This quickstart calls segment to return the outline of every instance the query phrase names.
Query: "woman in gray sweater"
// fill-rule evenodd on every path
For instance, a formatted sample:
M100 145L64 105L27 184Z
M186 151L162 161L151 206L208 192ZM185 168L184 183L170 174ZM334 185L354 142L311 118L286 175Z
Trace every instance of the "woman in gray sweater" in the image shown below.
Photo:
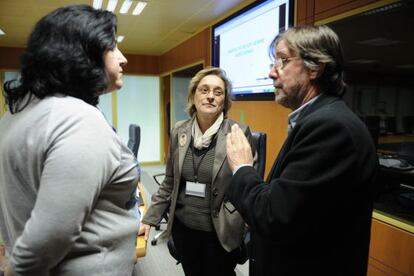
M61 8L47 15L37 23L29 39L26 51L22 59L21 80L5 83L5 93L8 109L0 121L0 230L10 259L5 275L132 275L134 267L135 240L139 225L130 211L135 204L132 197L139 175L136 162L133 155L121 141L96 107L99 95L122 87L122 67L127 61L116 46L116 18L114 14L84 5Z

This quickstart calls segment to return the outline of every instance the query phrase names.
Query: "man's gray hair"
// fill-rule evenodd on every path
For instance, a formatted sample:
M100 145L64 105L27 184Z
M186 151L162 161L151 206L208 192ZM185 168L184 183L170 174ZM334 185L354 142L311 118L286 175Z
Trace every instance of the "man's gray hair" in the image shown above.
M342 47L338 36L332 29L327 26L324 25L320 26L307 26L293 27L275 37L270 46L271 56L275 56L276 47L280 41L284 41L290 51L297 54L301 58L308 69L318 72L318 77L316 81L322 93L340 96L344 94L346 85L344 81L344 63Z

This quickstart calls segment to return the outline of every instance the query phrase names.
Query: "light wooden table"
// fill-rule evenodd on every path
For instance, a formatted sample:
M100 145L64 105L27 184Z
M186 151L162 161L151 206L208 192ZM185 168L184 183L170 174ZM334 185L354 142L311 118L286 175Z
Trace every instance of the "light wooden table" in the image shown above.
M142 236L137 236L136 245L136 254L137 258L144 257L146 254L147 245L147 241L144 239L144 235L140 235ZM141 183L138 183L138 190L142 199L143 199L143 205L139 206L141 217L145 214L147 207L147 205L145 197L143 188Z

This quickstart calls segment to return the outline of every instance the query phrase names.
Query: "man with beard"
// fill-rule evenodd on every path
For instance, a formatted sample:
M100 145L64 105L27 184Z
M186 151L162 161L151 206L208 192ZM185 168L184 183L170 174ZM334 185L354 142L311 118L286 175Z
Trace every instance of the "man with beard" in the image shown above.
M341 99L345 90L342 49L338 36L327 26L307 26L292 28L278 35L272 43L271 48L275 58L275 62L268 75L273 79L276 90L276 102L294 111L289 116L289 127L288 136L275 162L266 182L261 179L252 166L253 160L249 144L237 125L232 127L232 131L227 138L227 155L229 164L234 174L231 184L230 200L250 227L252 235L250 263L250 275L366 275L369 245L372 208L372 188L377 169L377 158L373 142L367 129L360 119L351 111Z

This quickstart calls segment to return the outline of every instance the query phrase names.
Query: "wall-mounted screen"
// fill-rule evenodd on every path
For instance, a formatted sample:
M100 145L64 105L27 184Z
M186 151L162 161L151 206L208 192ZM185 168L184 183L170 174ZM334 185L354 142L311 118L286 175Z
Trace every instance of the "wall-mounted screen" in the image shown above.
M233 95L235 100L261 100L274 99L274 89L272 80L268 76L269 70L271 62L268 49L271 42L278 33L287 29L293 22L293 0L267 0L265 1L257 1L248 6L231 16L219 22L212 27L212 64L225 70L233 85Z

